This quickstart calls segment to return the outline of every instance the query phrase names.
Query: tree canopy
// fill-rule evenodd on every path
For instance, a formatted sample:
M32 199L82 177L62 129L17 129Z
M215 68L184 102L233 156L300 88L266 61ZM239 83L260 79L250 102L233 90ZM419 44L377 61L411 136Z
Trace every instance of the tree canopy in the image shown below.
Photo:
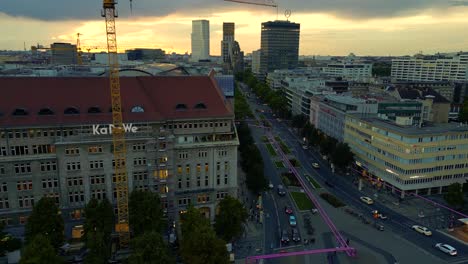
M449 205L457 207L461 207L465 204L464 197L464 193L463 195L462 187L460 183L454 183L450 185L449 184L447 193L444 196L444 198Z
M182 238L180 252L185 264L186 263L195 264L229 264L229 258L225 242L217 237L208 220L201 215L200 211L192 206L190 206L182 218Z
M216 217L215 222L215 229L218 236L222 239L226 241L232 241L232 239L242 235L243 229L243 224L247 220L248 214L246 210L240 202L240 201L230 196L227 196L220 202L219 207L219 213Z
M171 256L167 246L163 240L162 236L160 233L153 231L147 232L133 239L131 243L132 253L128 260L128 264L170 264L175 263L175 259Z
M19 264L35 264L44 263L51 264L59 264L64 262L58 255L57 257L56 251L50 242L47 236L41 234L37 234L36 236L30 238L29 242L24 249Z
M54 248L57 249L63 244L64 238L64 223L63 219L59 213L59 211L54 199L53 198L43 197L34 205L33 210L27 221L25 229L25 235L27 243L30 243L33 238L38 235L42 235L46 237Z
M334 149L332 154L331 155L331 160L334 165L338 168L342 170L345 170L354 160L354 155L351 151L349 145L346 143L338 143Z
M114 224L114 215L113 208L109 201L105 199L100 202L95 199L91 199L85 208L85 213L86 217L84 225L84 240L88 249L90 250L85 260L86 263L105 263L110 256L111 252L111 235Z
M157 193L146 191L134 190L131 194L129 200L129 209L130 225L132 229L135 236L138 236L143 233L153 231L160 232L164 226L163 216L163 212L159 196Z
M463 101L462 109L460 110L459 117L459 121L463 123L467 123L468 121L468 96L465 96L464 100Z

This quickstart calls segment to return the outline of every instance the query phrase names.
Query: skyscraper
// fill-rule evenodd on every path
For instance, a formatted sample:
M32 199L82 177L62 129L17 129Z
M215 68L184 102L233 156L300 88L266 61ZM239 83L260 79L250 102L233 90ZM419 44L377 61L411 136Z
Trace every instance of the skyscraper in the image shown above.
M300 24L287 21L280 21L271 21L262 23L261 36L261 52L260 71L263 75L276 69L289 69L297 67L299 52L299 46Z
M223 22L223 39L221 42L221 56L223 61L224 67L223 67L225 72L230 74L234 72L241 71L243 70L243 58L244 54L240 49L240 45L235 39L235 24L232 22Z
M209 20L193 20L192 23L191 46L192 50L192 54L191 61L210 60L210 43Z

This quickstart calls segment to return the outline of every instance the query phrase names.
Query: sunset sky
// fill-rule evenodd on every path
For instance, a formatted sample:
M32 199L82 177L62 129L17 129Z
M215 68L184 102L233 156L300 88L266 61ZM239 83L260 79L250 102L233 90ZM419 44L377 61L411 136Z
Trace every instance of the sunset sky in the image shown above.
M414 54L420 51L427 53L468 50L468 5L460 1L438 0L275 0L279 5L278 19L286 19L283 15L285 9L290 9L292 13L290 20L301 24L300 47L300 55L345 55L352 52L358 55L397 55ZM216 0L133 0L133 14L130 14L129 1L120 0L118 5L117 36L118 44L121 49L136 47L161 48L169 52L190 53L191 20L206 19L210 21L211 55L219 55L223 22L236 22L236 39L246 53L259 49L261 23L277 19L276 9L271 7L240 4ZM82 33L81 42L83 46L105 46L106 37L104 19L100 16L101 0L62 1L58 0L0 0L0 49L11 49L22 50L24 41L27 48L38 43L46 46L54 42L76 42L76 32Z

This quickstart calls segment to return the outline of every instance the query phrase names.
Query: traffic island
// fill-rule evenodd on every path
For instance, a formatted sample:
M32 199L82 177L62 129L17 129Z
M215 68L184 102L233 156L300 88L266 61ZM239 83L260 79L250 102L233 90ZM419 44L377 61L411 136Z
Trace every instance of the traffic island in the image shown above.
M329 193L322 193L321 192L320 197L326 201L331 205L336 208L342 207L346 205L337 198L331 194Z
M266 144L267 149L270 155L273 157L277 156L277 155L272 145L268 143L269 144Z
M275 164L276 168L285 168L285 167L282 161L275 161Z
M290 192L291 195L299 210L302 211L306 210L310 211L310 210L315 208L315 207L312 202L306 194L302 192Z

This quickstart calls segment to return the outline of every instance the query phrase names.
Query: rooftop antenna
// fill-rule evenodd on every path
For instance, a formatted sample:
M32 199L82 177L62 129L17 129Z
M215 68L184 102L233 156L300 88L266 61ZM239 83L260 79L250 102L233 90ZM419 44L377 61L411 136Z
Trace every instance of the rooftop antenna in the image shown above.
M287 21L289 21L289 17L291 16L291 10L287 9L286 9L284 13L284 17L285 16Z

